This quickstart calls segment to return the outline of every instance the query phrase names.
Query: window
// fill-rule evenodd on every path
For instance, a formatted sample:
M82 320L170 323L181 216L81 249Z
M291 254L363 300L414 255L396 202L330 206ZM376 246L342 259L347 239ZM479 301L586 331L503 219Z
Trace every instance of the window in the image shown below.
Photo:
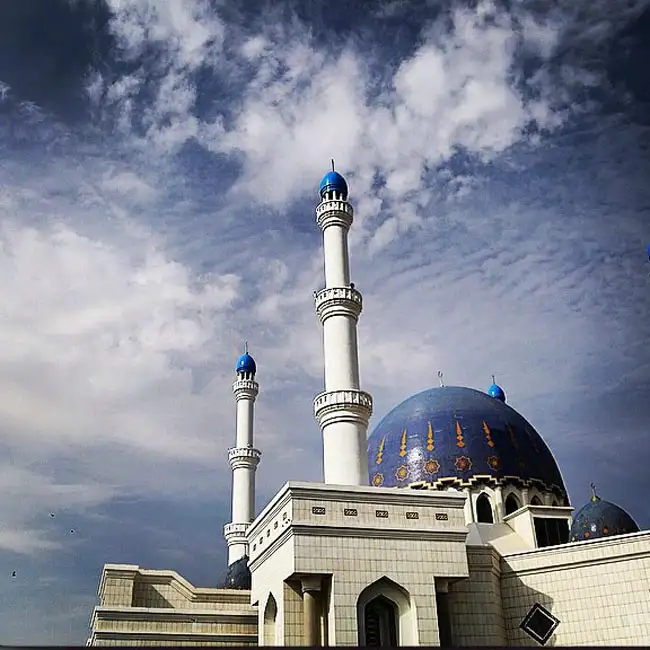
M569 531L568 522L562 519L534 517L534 524L537 543L538 548L568 543L569 539Z
M516 511L521 507L519 501L515 495L511 493L507 497L505 503L505 514L508 515Z
M492 508L489 498L485 493L481 493L478 497L476 502L477 520L480 523L494 523Z
M383 596L378 596L366 604L364 612L365 645L371 647L389 646L394 647L398 646L397 621L397 609L395 603Z

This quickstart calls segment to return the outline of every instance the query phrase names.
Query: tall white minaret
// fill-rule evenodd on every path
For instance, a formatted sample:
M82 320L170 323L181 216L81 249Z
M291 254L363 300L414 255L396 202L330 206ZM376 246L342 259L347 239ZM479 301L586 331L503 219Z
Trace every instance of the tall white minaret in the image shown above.
M345 179L334 170L334 160L331 169L320 183L321 202L316 209L316 220L323 233L324 244L325 288L314 294L316 311L323 327L325 374L325 391L316 396L314 403L315 416L322 430L324 451L324 483L344 485L368 485L367 430L372 411L372 397L360 389L357 330L357 322L362 309L362 296L350 281L348 242L348 233L353 221L353 208L347 200L348 188Z
M232 489L232 522L224 526L224 534L228 547L228 562L229 566L249 553L246 538L246 532L254 518L255 500L255 473L261 457L261 452L253 447L254 419L254 404L259 391L259 384L255 381L256 367L254 359L248 353L248 346L246 345L245 353L239 357L236 367L237 380L232 384L237 406L236 437L235 447L228 450L228 457L233 476Z

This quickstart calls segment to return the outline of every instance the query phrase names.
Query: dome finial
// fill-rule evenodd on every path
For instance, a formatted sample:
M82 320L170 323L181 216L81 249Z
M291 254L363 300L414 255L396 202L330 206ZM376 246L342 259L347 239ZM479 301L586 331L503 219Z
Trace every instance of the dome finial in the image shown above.
M592 493L591 501L598 501L600 500L597 494L595 484L592 482L590 485Z
M492 379L492 383L495 384L496 384L495 375L493 374L491 375Z
M335 162L333 158L331 159L332 171L335 171Z
M444 387L445 383L444 385L443 375L442 371L439 370L438 372L438 376L440 384L440 387Z
M245 354L248 354L249 350L248 352L248 341L245 341L245 351L244 349Z

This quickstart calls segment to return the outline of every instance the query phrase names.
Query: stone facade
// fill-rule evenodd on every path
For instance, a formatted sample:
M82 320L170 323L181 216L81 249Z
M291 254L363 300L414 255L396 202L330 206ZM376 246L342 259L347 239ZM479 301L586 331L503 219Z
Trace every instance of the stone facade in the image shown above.
M254 522L248 533L252 579L252 602L259 605L259 624L267 630L260 641L271 640L280 645L305 645L309 640L304 636L309 626L304 594L312 590L315 595L315 614L318 618L318 643L329 645L363 645L358 630L359 603L370 596L382 595L397 603L400 618L399 641L400 645L426 645L439 643L436 590L440 586L469 576L465 543L467 532L464 516L464 495L412 490L392 491L368 487L287 483ZM274 617L269 615L269 601Z
M303 645L314 640L329 645L359 645L363 640L362 609L368 601L381 594L397 605L399 645L438 645L442 639L456 646L539 646L520 626L535 604L541 605L559 621L548 644L565 646L650 645L650 619L647 602L650 574L650 531L536 549L532 516L570 518L570 507L526 506L497 524L477 524L465 521L465 495L460 493L287 483L252 524L248 534L251 556L252 590L197 589L173 571L152 571L129 565L105 565L99 591L99 605L94 609L89 645Z
M94 610L91 623L91 633L86 645L257 645L257 611L250 604L250 592L246 591L206 588L196 588L174 571L145 570L133 565L108 564L104 567L99 588L99 604Z

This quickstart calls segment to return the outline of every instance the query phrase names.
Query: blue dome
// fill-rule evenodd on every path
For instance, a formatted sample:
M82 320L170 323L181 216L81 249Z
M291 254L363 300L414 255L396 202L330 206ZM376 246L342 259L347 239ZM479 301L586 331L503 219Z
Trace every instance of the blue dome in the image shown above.
M640 528L627 512L615 504L601 499L595 496L574 515L569 537L570 541L580 541L616 535L638 532Z
M236 561L228 567L225 581L222 588L229 589L234 589L251 590L251 573L248 564L248 557L244 556Z
M348 187L346 182L342 175L337 172L332 170L325 175L321 181L320 186L320 194L322 198L326 192L333 191L340 192L345 200L348 194Z
M236 370L237 373L243 373L243 372L255 374L256 372L256 364L252 356L247 353L242 354L237 361Z
M371 485L390 487L407 487L410 483L423 481L433 484L466 485L474 477L491 477L500 481L509 479L526 484L533 481L547 489L555 491L562 499L566 499L566 492L559 469L550 451L539 434L520 414L503 402L477 390L461 387L437 387L412 396L393 409L375 428L368 440L369 477Z
M488 395L493 398L499 399L500 401L505 402L506 400L506 396L504 390L494 382L488 389Z

